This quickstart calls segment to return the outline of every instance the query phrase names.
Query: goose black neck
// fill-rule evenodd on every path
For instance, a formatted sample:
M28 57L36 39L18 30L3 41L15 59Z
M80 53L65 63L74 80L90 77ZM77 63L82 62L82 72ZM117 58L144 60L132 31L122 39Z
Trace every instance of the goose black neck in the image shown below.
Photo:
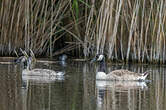
M106 66L105 59L103 59L103 60L99 62L99 68L98 72L106 72Z

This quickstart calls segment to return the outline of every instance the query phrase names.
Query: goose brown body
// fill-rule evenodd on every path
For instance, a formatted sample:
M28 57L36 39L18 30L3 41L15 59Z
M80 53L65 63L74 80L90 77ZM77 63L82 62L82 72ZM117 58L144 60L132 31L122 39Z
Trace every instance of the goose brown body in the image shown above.
M55 78L64 76L65 73L61 71L56 71L56 72L53 70L48 69L36 68L33 69L33 65L36 63L32 61L32 57L27 57L23 56L19 58L18 57L18 61L17 59L16 62L21 63L22 67L22 76L24 76L24 79L26 75L27 77L32 76L37 77L42 78L40 77L47 78L48 76L48 79L52 77L56 77Z
M138 73L127 70L119 69L121 70L115 70L106 75L106 79L117 80L145 80L145 79L147 76L148 75L147 72L143 73Z
M122 80L120 81L124 80L123 81L125 80L132 81L145 80L148 75L150 71L147 71L143 73L138 73L127 70L122 69L118 70L111 71L110 73L106 74L105 71L105 67L106 69L105 64L105 59L104 55L98 55L91 61L93 61L97 60L99 63L99 70L96 75L96 79L99 80Z

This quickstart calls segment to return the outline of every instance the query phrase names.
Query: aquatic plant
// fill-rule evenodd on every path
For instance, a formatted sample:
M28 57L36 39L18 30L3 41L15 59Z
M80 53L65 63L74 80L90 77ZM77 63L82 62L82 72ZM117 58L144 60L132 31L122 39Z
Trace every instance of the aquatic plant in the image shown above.
M129 0L125 1L121 0L101 0L97 1L93 0L61 0L57 1L51 0L1 0L0 5L0 56L11 56L15 55L13 51L19 48L23 48L26 50L32 49L36 56L48 56L52 57L64 53L68 53L78 57L87 57L92 56L97 53L103 53L107 54L108 59L112 60L125 61L149 62L158 63L165 63L166 45L165 33L166 27L165 23L166 13L166 4L164 0L157 1L153 0Z

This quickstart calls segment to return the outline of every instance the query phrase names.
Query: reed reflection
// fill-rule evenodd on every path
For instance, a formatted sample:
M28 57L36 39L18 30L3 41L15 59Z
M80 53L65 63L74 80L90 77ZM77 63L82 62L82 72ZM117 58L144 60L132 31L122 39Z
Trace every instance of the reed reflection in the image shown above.
M143 92L148 89L146 84L145 82L141 82L121 81L96 81L96 87L97 103L97 107L98 109L102 109L104 108L105 110L108 109L118 109L116 108L122 109L123 107L123 110L125 109L129 110L128 109L136 108L135 107L137 104L137 100L139 100L139 98L137 98L137 95L142 95ZM134 103L131 105L129 104ZM133 98L134 97L136 98ZM119 106L120 105L122 106ZM129 106L126 106L127 105Z
M23 107L23 110L44 110L49 109L47 110L56 109L61 109L61 110L65 109L64 105L66 105L66 100L64 96L66 96L65 92L65 76L59 77L51 77L35 76L21 75L22 83L21 91ZM56 65L50 65L50 68L53 68L58 69L64 72L65 72L65 69L63 67L61 68ZM41 67L44 65L40 65Z
M97 67L93 65L86 64L78 62L74 64L70 63L70 64L66 69L66 73L69 77L62 81L57 81L45 83L46 82L40 82L32 81L28 80L25 84L25 89L23 86L20 69L14 65L0 65L0 95L1 99L0 104L0 109L5 110L68 110L66 109L73 110L118 110L166 110L166 76L165 72L166 70L166 66L146 65L126 65L112 64L107 70L108 72L117 69L128 69L137 72L142 72L148 70L152 70L152 73L148 77L149 82L125 82L127 83L122 82L96 81L95 78ZM51 68L55 69L58 67L53 66ZM59 70L63 70L60 67Z
M142 82L116 81L106 81L96 80L96 94L97 110L109 110L107 109L116 110L132 110L136 109L145 110L164 110L166 107L166 106L164 106L166 103L165 101L164 103L165 97L165 92L164 92L166 88L165 84L165 71L166 69L163 67L154 66L142 65L114 65L110 68L108 68L108 71L112 71L112 70L121 68L125 69L129 69L133 71L137 71L141 72L147 69L147 68L152 70L152 72L148 77L148 81Z
M41 80L35 80L29 79L25 81L23 79L24 84L26 84L26 88L23 87L21 88L22 92L22 96L23 108L25 108L25 110L57 110L76 109L80 109L80 108L82 104L82 95L82 82L80 73L80 65L72 64L68 67L67 65L66 70L67 76L68 77L63 80L56 80L58 79L52 80L47 80L47 81L43 79ZM61 67L58 68L61 69ZM54 68L56 67L51 67Z

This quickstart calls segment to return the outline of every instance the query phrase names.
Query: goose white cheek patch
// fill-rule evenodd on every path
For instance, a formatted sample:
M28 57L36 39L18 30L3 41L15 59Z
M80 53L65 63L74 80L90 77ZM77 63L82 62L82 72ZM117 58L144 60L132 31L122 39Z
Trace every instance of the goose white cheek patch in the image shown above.
M102 60L104 56L102 55L101 54L97 60L100 61Z

